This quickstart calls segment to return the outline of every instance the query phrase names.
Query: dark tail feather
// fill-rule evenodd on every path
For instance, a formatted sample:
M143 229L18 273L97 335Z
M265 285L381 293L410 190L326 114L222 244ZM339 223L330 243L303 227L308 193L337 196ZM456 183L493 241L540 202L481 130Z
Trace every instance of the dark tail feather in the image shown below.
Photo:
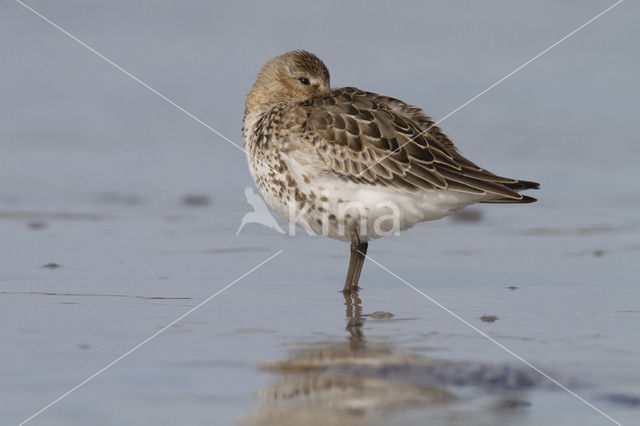
M520 199L506 198L507 197L481 201L479 202L482 203L497 203L502 204L507 203L530 203L538 201L536 200L538 199L528 196L522 196L522 198Z
M519 191L521 190L532 189L538 189L540 188L540 184L536 182L521 180L516 181L518 182L512 183L507 183L502 185L506 186L511 189Z
M479 201L482 203L531 203L537 201L537 199L526 195L522 195L522 198L517 199L505 197L491 199L484 201ZM501 184L513 190L520 191L530 189L540 189L540 184L535 182L523 180L518 181L513 183L505 183Z

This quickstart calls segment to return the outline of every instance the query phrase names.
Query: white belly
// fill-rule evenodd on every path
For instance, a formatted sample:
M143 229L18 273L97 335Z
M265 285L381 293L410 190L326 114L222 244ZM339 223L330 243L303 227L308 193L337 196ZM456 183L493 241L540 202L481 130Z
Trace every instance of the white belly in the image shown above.
M483 197L454 191L440 190L412 192L394 187L375 186L343 180L334 174L329 174L314 166L313 162L300 163L290 156L283 155L289 176L276 176L278 184L271 186L267 183L273 180L273 167L268 167L255 161L249 161L251 172L268 205L292 223L310 232L349 242L354 229L362 240L366 240L397 233L420 222L442 218L465 206L478 201ZM285 197L278 193L283 183L288 193Z

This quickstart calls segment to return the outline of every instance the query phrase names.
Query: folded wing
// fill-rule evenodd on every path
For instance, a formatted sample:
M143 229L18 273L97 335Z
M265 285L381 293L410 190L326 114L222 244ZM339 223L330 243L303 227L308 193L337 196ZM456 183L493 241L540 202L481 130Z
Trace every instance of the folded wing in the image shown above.
M329 95L309 100L300 106L305 109L308 119L304 130L306 139L311 141L327 169L349 180L372 185L392 186L411 191L446 189L480 195L489 195L486 202L530 202L536 199L520 195L517 191L539 187L536 183L501 177L493 174L476 165L459 154L454 145L422 110L406 104L399 100L351 88L334 89Z

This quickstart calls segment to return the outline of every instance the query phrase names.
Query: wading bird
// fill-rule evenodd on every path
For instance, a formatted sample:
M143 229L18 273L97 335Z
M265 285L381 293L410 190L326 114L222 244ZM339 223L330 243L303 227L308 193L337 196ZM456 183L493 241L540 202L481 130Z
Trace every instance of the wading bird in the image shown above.
M243 127L243 135L250 171L268 205L291 222L315 233L351 242L351 254L344 292L356 291L369 240L408 228L419 222L442 218L468 205L476 203L534 203L535 198L518 194L522 190L539 188L538 183L497 176L478 166L461 155L449 139L422 110L396 99L350 87L331 89L329 72L324 63L313 54L305 51L293 51L274 58L261 69L253 86L247 96Z

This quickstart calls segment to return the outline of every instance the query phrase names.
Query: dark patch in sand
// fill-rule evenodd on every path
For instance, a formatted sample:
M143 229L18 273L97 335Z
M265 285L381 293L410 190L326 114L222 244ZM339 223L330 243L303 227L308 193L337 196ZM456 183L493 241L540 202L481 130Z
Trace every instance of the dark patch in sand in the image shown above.
M595 249L585 250L570 252L566 254L569 257L602 257L606 255L611 255L617 253L622 253L632 251L636 251L640 250L640 245L633 245L622 248L619 248L606 250L604 249Z
M47 227L47 225L45 222L39 221L29 221L27 225L30 229L35 230L39 230L43 229Z
M206 195L192 194L187 194L182 196L182 204L187 206L196 207L203 207L208 206L212 203L211 197Z
M601 399L614 404L621 405L632 408L640 408L640 396L634 395L623 394L613 393L614 394L609 394L601 396Z
M502 399L494 406L498 410L511 410L520 409L526 407L530 407L532 404L528 401L516 399Z
M42 266L43 268L52 269L56 269L61 267L61 265L56 263L49 263Z
M488 323L492 323L498 320L499 318L498 316L494 315L484 315L479 318L479 319L484 322Z
M505 288L511 291L514 291L520 288L516 286L508 286Z

